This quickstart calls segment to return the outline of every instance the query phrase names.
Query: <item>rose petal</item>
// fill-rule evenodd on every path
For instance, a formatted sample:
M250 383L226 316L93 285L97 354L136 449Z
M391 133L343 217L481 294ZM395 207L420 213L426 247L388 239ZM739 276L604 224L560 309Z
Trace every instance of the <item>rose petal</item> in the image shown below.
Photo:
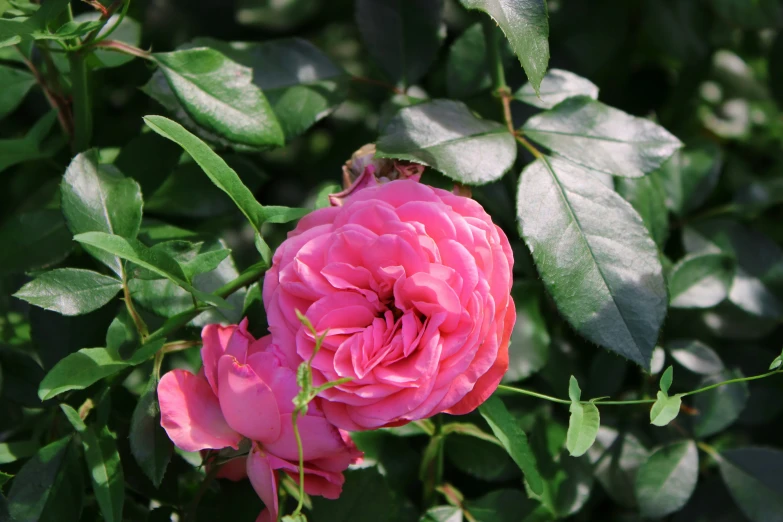
M303 456L305 461L324 458L337 455L348 450L337 428L323 417L305 416L297 418L297 425L303 448ZM267 451L280 458L291 461L298 461L298 450L294 432L291 414L283 414L281 418L281 435L277 440L264 446Z
M278 486L276 474L266 454L254 445L247 459L247 475L254 489L263 502L266 508L260 515L258 520L263 520L276 521L279 509L278 502ZM266 512L269 518L262 518Z
M280 434L280 416L275 395L269 387L256 373L250 365L240 364L234 357L227 355L220 358L218 365L219 399L221 409L229 426L246 437L256 441L269 442L276 440Z

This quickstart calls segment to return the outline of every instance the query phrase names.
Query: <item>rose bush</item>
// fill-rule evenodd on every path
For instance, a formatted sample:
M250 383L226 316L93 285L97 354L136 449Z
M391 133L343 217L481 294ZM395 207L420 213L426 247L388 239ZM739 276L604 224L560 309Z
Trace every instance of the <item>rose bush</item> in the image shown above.
M273 263L264 280L263 295L271 334L292 367L312 355L316 337L297 319L296 310L302 311L319 333L327 332L321 348L312 361L314 385L348 377L352 380L322 392L325 417L342 429L361 430L401 424L442 412L462 414L472 411L495 390L508 366L508 343L516 316L511 293L513 256L506 236L477 202L406 178L355 191L341 205L317 210L306 216L275 252Z
M267 508L259 517L259 521L276 521L278 512L278 482L276 470L281 470L299 483L298 449L292 423L293 399L299 391L295 372L283 364L285 360L269 336L256 340L248 333L246 318L237 326L208 325L202 332L202 369L197 375L178 369L164 374L158 386L162 425L174 443L184 451L239 449L243 440L248 439L250 448L244 467L240 461L231 461L219 470L218 476L237 480L247 476ZM304 489L306 493L333 499L339 497L344 479L342 472L362 456L348 436L325 419L317 399L309 404L306 415L297 418L302 444L305 476Z

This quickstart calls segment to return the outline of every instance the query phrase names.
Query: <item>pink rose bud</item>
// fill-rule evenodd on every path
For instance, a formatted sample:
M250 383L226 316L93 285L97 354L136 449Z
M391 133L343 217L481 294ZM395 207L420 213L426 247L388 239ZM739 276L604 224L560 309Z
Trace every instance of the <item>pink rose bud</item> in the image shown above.
M176 446L186 451L229 448L238 449L241 441L251 439L251 448L244 469L231 462L220 475L235 480L248 477L269 511L261 514L271 520L277 519L277 470L282 470L299 482L298 450L292 423L293 399L299 391L295 371L284 364L286 358L272 342L270 335L256 341L248 332L246 318L238 325L227 326L207 325L202 332L203 347L201 351L203 370L196 375L184 370L174 370L165 374L158 385L162 425ZM344 479L342 471L362 456L349 438L326 419L317 399L309 405L306 415L300 415L297 423L302 441L305 466L305 492L333 499L339 497Z
M341 206L319 209L303 218L277 250L264 282L263 295L271 334L292 368L312 355L316 339L298 319L294 310L302 310L318 332L328 332L312 364L315 386L346 377L352 380L322 392L322 407L327 419L342 429L359 430L398 425L442 412L461 415L473 410L494 392L508 366L508 343L516 317L511 295L513 257L508 238L477 202L406 178L353 191Z
M368 144L356 151L343 167L343 191L329 196L331 206L342 206L350 195L363 188L372 187L398 179L411 179L418 182L424 170L423 165L405 161L382 158L375 158L376 148L374 144Z

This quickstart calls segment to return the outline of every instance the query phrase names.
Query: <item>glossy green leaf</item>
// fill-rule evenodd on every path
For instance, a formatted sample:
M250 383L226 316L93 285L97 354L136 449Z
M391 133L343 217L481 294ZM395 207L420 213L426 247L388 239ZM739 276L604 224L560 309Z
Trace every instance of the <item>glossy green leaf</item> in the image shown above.
M730 219L716 219L702 222L684 228L683 240L686 250L691 253L724 253L736 259L737 265L728 295L729 301L748 313L762 317L777 318L783 316L783 250L774 242L763 234Z
M599 88L587 79L565 70L559 69L550 69L543 78L537 94L532 84L529 82L524 85L514 94L514 98L529 105L544 109L551 109L566 99L578 96L587 96L595 100L598 99Z
M277 146L284 144L283 131L263 92L252 83L252 70L232 61L216 50L207 48L195 48L165 53L156 53L152 56L159 64L174 94L192 119L201 126L233 142L254 147Z
M682 146L681 142L664 128L649 120L632 116L585 96L580 96L565 100L554 108L529 119L523 127L526 136L571 161L590 169L618 176L639 177L656 169L678 149Z
M657 398L650 411L650 418L651 424L658 426L665 426L675 419L679 413L681 405L681 395L675 395L670 397L662 391L658 391Z
M226 301L219 297L199 290L186 282L186 277L182 268L174 259L165 252L147 247L139 241L101 232L88 232L74 236L75 241L97 248L131 262L158 274L170 280L187 291L200 300L219 307L230 307Z
M27 94L36 82L32 74L25 70L14 67L0 65L0 85L3 85L2 93L0 93L0 119L14 111L24 99Z
M544 0L460 0L467 9L478 9L487 13L498 25L506 36L526 73L529 80L537 93L545 74L549 60L549 29L547 5Z
M84 348L60 360L46 375L40 385L38 393L41 400L47 400L66 391L84 389L101 379L111 376L128 367L140 364L145 361L160 349L166 339L161 339L144 345L127 360L121 358L117 352L104 348Z
M591 462L595 465L594 472L595 478L600 482L604 490L616 503L629 508L635 508L637 504L634 486L638 468L648 460L650 452L635 435L627 431L601 426L597 435L596 442L588 452Z
M657 249L641 219L627 202L577 165L558 158L543 158L529 165L521 175L517 199L520 232L532 254L540 275L562 314L586 338L622 355L647 369L666 310L667 296Z
M81 435L86 460L95 496L104 520L108 522L122 522L123 506L125 498L125 487L121 462L116 443L116 437L105 425L97 434L90 426Z
M147 116L143 119L153 131L177 143L190 154L216 186L222 190L228 195L247 218L256 231L260 233L260 226L263 222L278 223L284 223L295 220L306 214L307 210L303 209L273 206L262 206L243 183L235 171L228 166L224 160L208 147L205 143L176 123L161 116Z
M306 40L298 38L288 38L259 42L224 42L208 38L198 38L192 43L216 49L235 62L252 69L254 85L262 90L278 119L287 141L301 134L318 121L329 115L335 108L347 98L349 78L348 74L333 63L323 52Z
M659 175L655 171L648 175L638 179L624 178L617 178L616 183L617 192L634 207L641 217L652 238L662 251L669 234L669 227L668 210L665 204L666 196Z
M753 522L780 522L783 518L783 483L780 479L780 471L783 467L783 452L777 449L756 447L739 448L721 451L721 457L718 461L722 478L732 497L744 514Z
M704 375L709 375L721 372L724 368L724 365L717 353L711 348L700 341L696 340L677 340L669 342L666 346L673 358L681 365L692 372Z
M572 457L578 457L586 453L594 443L600 426L600 418L599 411L596 405L592 403L582 404L578 402L572 402L569 409L570 413L566 443L566 447Z
M670 306L677 308L710 308L724 301L728 296L735 271L735 262L732 257L721 253L706 253L689 255L680 260L672 269L668 278L670 301Z
M671 158L662 165L658 171L667 195L666 202L667 207L676 214L683 215L700 206L710 194L718 181L722 165L722 154L719 148L715 146L695 148L687 147L673 154Z
M173 444L160 424L160 408L157 396L158 379L153 375L139 399L132 416L129 436L131 452L139 465L155 486L159 487L172 456L174 448Z
M654 451L647 462L640 467L636 479L636 493L642 517L659 518L679 510L684 506L693 493L698 479L698 468L699 460L697 446L693 441L687 440L670 444L659 448Z
M0 243L4 246L0 252L0 274L7 274L42 268L52 265L64 259L73 248L71 236L61 212L57 210L44 209L27 213L16 214L4 222L0 229Z
M527 484L535 494L543 493L543 482L537 467L536 460L530 447L526 436L499 398L491 397L479 407L479 412L489 425L495 435L511 457L524 473Z
M132 239L136 237L141 223L143 202L140 187L136 181L125 177L111 165L99 165L98 151L94 149L78 155L71 161L61 183L62 201L62 209L71 232L75 235L87 232L102 232ZM122 263L116 256L88 245L87 250L110 268L118 275L122 275Z
M449 463L467 475L488 482L504 482L521 475L519 469L502 445L500 445L496 438L488 434L494 441L490 441L484 437L480 439L470 434L463 432L449 432L445 445L445 456Z
M65 268L44 272L32 281L24 285L14 296L37 306L66 315L81 315L100 308L110 301L122 289L122 284L119 280L88 270L69 268Z
M745 381L726 385L695 395L694 400L694 406L698 413L693 419L695 436L703 438L717 433L727 428L737 420L747 404L749 394L748 385ZM699 383L699 388L727 380L745 377L739 369L725 370L706 377Z
M152 250L161 251L176 260L182 269L188 281L192 280L194 276L214 270L219 266L221 262L229 256L231 251L223 247L219 241L201 242L193 243L181 240L172 240L153 245Z
M484 32L481 23L475 23L468 28L454 41L449 50L446 73L446 86L449 96L455 98L467 98L491 87L491 79Z
M539 371L545 366L549 358L550 345L551 339L540 308L538 292L534 292L532 288L526 285L517 284L511 289L517 315L509 346L509 367L503 378L503 382L516 382L527 378Z
M79 520L82 511L83 491L83 475L77 443L69 436L54 442L40 449L34 457L27 461L17 474L8 495L8 507L13 522L61 522L65 520Z
M408 86L418 81L428 70L435 58L443 37L440 29L443 0L422 0L415 2L400 0L357 0L355 4L356 23L368 52L381 67L391 81Z
M402 108L383 130L377 144L377 156L409 160L427 165L464 184L479 185L498 179L511 168L516 157L516 142L503 125L492 121L479 119L462 103L450 100L435 100L430 102Z
M34 160L46 159L52 156L63 146L64 142L61 136L57 135L50 137L57 120L56 111L51 111L37 121L30 129L24 137L0 140L0 173L11 167L18 164Z

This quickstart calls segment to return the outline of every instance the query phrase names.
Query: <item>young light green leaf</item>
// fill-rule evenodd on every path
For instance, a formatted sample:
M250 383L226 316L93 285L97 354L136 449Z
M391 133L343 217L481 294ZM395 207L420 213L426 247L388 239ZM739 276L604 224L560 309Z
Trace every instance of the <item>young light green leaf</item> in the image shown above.
M148 384L139 399L131 419L130 436L130 446L131 452L141 468L155 486L159 487L172 456L174 448L173 444L160 424L160 409L157 396L158 379L152 375Z
M549 60L549 30L547 5L545 0L460 0L467 9L478 9L487 13L498 25L506 36L526 73L533 88L537 94L544 78Z
M514 98L527 104L544 109L549 109L569 98L577 96L587 96L593 99L598 99L599 88L589 80L568 71L559 69L550 69L542 79L538 93L530 82L524 85L514 94Z
M306 209L271 206L265 207L258 203L252 193L242 182L236 172L227 165L225 161L213 151L201 140L175 122L161 116L147 116L143 119L153 131L177 143L190 154L216 186L225 192L235 203L258 233L263 222L284 223L298 219L307 213Z
M569 386L568 390L570 400L574 403L578 403L581 398L581 390L577 380L572 374L569 381Z
M0 65L0 85L3 85L3 89L0 95L0 119L14 111L24 99L28 92L36 83L35 77L27 71L14 67Z
M783 513L783 483L780 479L780 469L783 469L783 452L777 449L756 447L747 447L722 451L721 457L718 461L722 478L732 497L744 514L753 522L779 522Z
M94 493L104 521L109 522L123 522L122 513L125 495L125 487L122 466L116 444L116 437L105 426L96 434L90 426L81 435L86 460L89 471Z
M698 452L695 442L687 440L670 444L656 449L647 461L639 469L636 479L636 494L642 516L652 518L660 518L679 510L685 505L695 489L698 477Z
M566 447L572 457L578 457L586 453L594 443L596 439L600 425L600 418L599 411L596 405L592 402L583 404L573 399L569 409L570 415L566 441Z
M78 447L72 437L68 436L41 448L36 455L25 463L17 474L8 495L8 506L12 522L61 522L65 520L79 520L82 511L83 491L83 476Z
M543 479L539 473L535 457L530 447L526 436L499 398L491 397L479 406L479 412L486 421L499 441L523 472L528 485L533 492L539 495L543 493Z
M681 395L677 395L669 397L663 391L658 391L656 401L651 408L650 415L651 424L658 426L664 426L676 418L680 410L681 404Z
M186 276L178 263L165 252L149 248L139 241L101 232L88 232L74 236L75 241L97 248L139 265L168 279L194 295L197 299L216 306L230 308L229 304L222 298L199 290L186 282Z
M35 211L13 215L0 226L0 244L4 245L0 253L0 274L7 274L48 267L64 259L73 250L73 244L70 233L60 211L52 209L43 209Z
M731 256L721 253L704 253L686 256L673 267L668 277L669 281L670 307L679 308L710 308L722 302L727 298L736 269L736 262Z
M660 380L660 390L667 394L671 386L673 379L673 367L669 366L665 371L662 376Z
M667 296L657 249L638 215L628 203L579 166L559 158L538 159L523 171L519 184L517 203L520 232L532 254L540 275L562 314L585 337L649 369L650 360L666 310Z
M774 370L780 368L783 363L783 350L780 355L773 360L769 367L769 371Z
M64 268L44 272L32 281L24 285L14 296L42 308L70 316L85 314L100 308L111 300L122 288L121 281L89 270L70 268Z
M87 429L87 427L83 420L75 409L67 404L64 403L60 404L60 408L68 420L77 432L84 433Z
M523 127L526 136L573 162L588 168L617 176L639 177L656 169L678 149L682 146L681 142L666 130L650 120L634 117L585 96L580 96L566 100L550 110L530 118Z
M141 223L143 202L140 187L134 179L124 177L113 165L99 165L98 150L94 149L77 155L70 163L61 183L62 201L62 209L70 230L74 235L89 232L103 232L128 238L135 239ZM115 256L102 250L87 246L88 252L108 266L118 275L122 275L122 265L120 260Z
M694 406L698 413L694 418L694 433L697 437L702 438L716 434L730 426L736 421L746 406L749 396L748 385L745 381L726 385L695 395L694 400ZM744 377L739 369L726 370L707 376L700 382L698 387L704 387L724 381Z
M254 147L279 146L284 143L283 131L263 92L252 83L252 70L234 62L216 50L207 48L194 48L165 53L156 53L152 55L160 66L173 92L193 120L208 130L237 143Z
M503 125L492 121L479 119L462 103L450 100L436 100L402 108L383 130L377 144L376 156L408 160L427 165L464 184L479 185L498 179L511 168L516 157L516 142Z
M711 348L705 344L697 340L675 340L667 343L667 348L670 352L673 358L681 365L687 369L695 373L705 375L710 375L721 372L724 368L724 365L717 353Z
M419 520L419 522L463 522L463 515L462 511L459 507L449 506L438 506L429 509Z
M288 38L249 43L241 42L224 42L208 38L197 38L193 43L198 46L206 46L217 50L235 62L252 69L254 84L263 91L278 119L287 139L291 139L303 133L315 123L328 115L347 98L349 77L347 73L333 63L328 56L306 40L298 38ZM388 34L388 26L383 34Z

